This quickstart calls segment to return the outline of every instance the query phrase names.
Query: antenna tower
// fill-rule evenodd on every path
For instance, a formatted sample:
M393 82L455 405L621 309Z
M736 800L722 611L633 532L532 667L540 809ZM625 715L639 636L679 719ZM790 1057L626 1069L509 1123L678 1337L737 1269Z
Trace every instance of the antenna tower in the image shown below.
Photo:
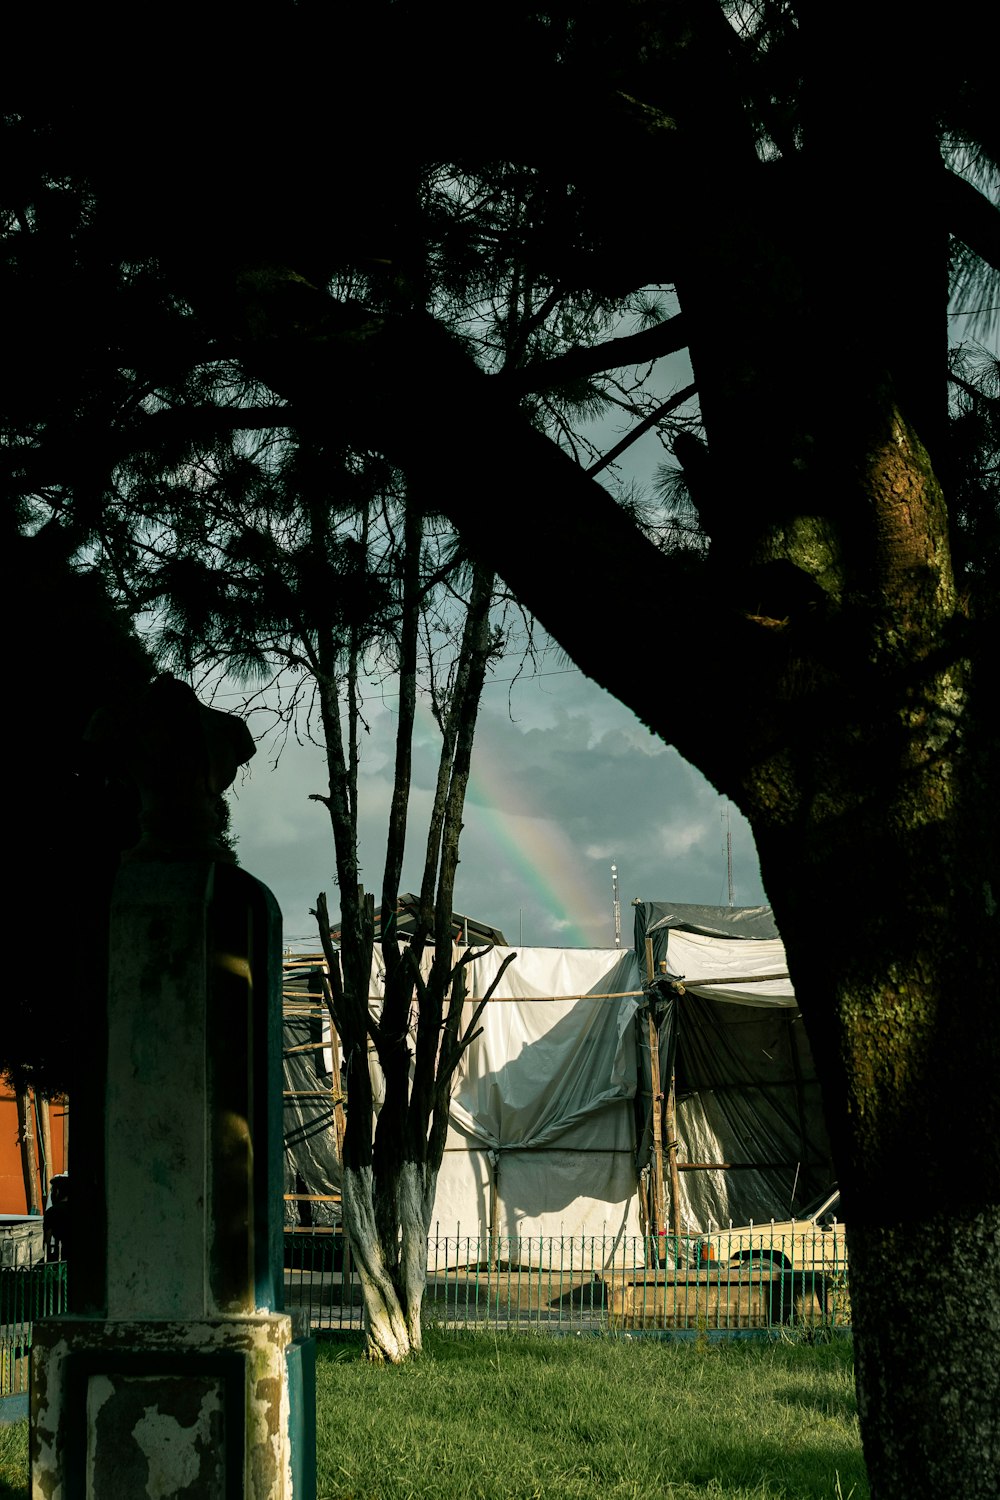
M613 902L613 910L615 941L615 948L621 948L621 917L617 865L613 863L611 867Z

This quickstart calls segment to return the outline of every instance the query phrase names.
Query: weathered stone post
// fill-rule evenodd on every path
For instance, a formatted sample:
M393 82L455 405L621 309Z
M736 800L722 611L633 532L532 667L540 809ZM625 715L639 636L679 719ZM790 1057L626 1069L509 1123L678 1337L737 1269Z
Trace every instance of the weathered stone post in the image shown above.
M218 840L218 799L255 747L243 722L202 706L186 686L165 676L127 714L101 715L90 731L137 781L142 795L142 839L124 860L112 897L103 1154L104 1203L91 1218L86 1202L74 1202L75 1239L92 1233L100 1255L88 1265L90 1310L37 1326L32 1357L31 1448L32 1500L311 1500L315 1493L314 1345L282 1310L281 1117L281 917L270 891L236 866Z

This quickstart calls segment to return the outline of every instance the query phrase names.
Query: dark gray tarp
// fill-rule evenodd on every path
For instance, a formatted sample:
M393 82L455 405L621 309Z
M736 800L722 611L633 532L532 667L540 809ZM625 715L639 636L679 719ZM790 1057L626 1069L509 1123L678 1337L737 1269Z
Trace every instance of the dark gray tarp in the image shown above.
M780 937L770 906L738 907L719 907L684 903L642 902L635 904L635 947L638 954L643 954L645 937L673 928L706 935L729 938L772 939Z
M681 1218L693 1227L746 1223L788 1218L833 1181L835 1176L812 1056L799 1011L783 1008L750 1006L688 993L678 999L675 1081L681 1161L729 1163L715 1168L680 1172Z
M735 908L649 901L635 905L635 949L642 976L646 977L645 940L653 942L661 1094L666 1095L672 1071L675 1075L681 1223L686 1230L788 1217L832 1182L835 1176L812 1055L790 983L741 987L727 994L717 988L673 990L669 978L690 967L669 950L670 932L697 934L680 947L699 946L704 955L713 945L699 939L722 939L738 956L730 962L751 974L759 969L756 958L772 951L779 936L770 907ZM646 1008L636 1018L640 1078L637 1093L637 1171L648 1165L652 1145L650 1052ZM703 958L691 960L701 975L708 966ZM746 942L746 962L738 957ZM784 971L783 949L777 970Z

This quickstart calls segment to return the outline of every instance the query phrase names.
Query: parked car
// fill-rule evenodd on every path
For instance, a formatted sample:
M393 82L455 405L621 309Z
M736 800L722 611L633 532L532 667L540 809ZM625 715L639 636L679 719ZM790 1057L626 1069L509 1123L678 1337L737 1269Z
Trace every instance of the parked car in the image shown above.
M845 1227L837 1214L841 1199L836 1184L804 1207L801 1215L793 1219L734 1227L720 1247L730 1266L748 1267L750 1273L772 1278L771 1305L772 1322L811 1322L819 1320L845 1324L850 1318L847 1291L847 1253Z
M805 1206L799 1216L786 1220L761 1222L733 1228L729 1235L728 1258L770 1257L776 1264L784 1264L786 1268L800 1270L816 1267L831 1271L846 1270L847 1258L845 1225L837 1216L841 1194L835 1183L824 1193Z

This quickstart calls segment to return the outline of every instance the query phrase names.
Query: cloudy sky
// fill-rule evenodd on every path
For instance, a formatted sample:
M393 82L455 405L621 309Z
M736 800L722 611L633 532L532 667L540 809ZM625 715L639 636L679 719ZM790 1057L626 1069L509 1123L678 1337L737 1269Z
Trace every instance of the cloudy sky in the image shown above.
M743 819L673 750L651 736L630 711L551 652L542 659L540 675L514 685L497 680L486 688L476 740L456 896L456 907L502 928L510 944L611 947L614 942L611 865L618 864L624 942L631 936L632 898L727 903L726 817L732 832L734 897L738 905L764 901L753 840ZM325 809L307 796L326 789L321 751L290 742L273 770L267 742L261 745L232 801L240 862L273 890L283 910L286 945L316 947L310 910L321 888L337 910L332 841ZM371 709L361 785L361 857L368 888L379 889L391 780L393 713L389 703ZM428 712L418 722L414 804L404 888L418 882L420 844L433 783L437 732Z
M614 946L612 863L618 868L623 943L631 942L633 898L726 904L728 899L727 824L731 832L734 903L744 905L765 901L752 835L744 819L676 751L652 737L631 712L573 667L554 646L540 653L536 670L521 671L521 651L514 640L511 657L498 663L484 693L476 736L456 892L456 908L502 929L509 943L542 946ZM283 911L286 946L316 948L315 927L309 912L323 888L333 913L338 908L332 841L326 810L308 794L327 790L322 751L289 738L276 765L274 740L262 739L256 757L233 789L233 820L241 863L272 889ZM374 694L367 703L360 795L362 877L368 889L380 890L395 730L392 698ZM403 888L417 889L422 846L437 760L437 730L427 710L418 717L413 796ZM603 480L647 493L664 451L650 433ZM684 354L659 362L654 383L663 398L692 379ZM625 623L628 601L601 600L608 613L609 650L628 650ZM629 424L625 420L592 430L599 452L613 448ZM238 709L240 694L215 699L217 707ZM260 733L268 716L251 716L251 728Z

